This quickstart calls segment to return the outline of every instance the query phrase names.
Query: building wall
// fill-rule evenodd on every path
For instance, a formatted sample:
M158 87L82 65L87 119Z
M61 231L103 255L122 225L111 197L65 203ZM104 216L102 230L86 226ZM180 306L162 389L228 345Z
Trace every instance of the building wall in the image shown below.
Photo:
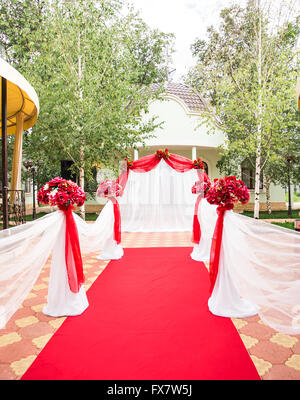
M146 121L150 119L154 116L158 116L157 122L163 122L162 126L156 129L153 133L156 137L147 140L145 145L154 147L161 146L198 146L212 148L216 148L224 142L224 134L219 130L217 130L216 134L207 134L208 130L207 126L200 126L199 114L191 113L186 107L182 101L174 96L170 96L165 100L161 101L157 100L151 103L149 107L149 114L144 115L143 118Z
M224 143L224 134L220 130L216 129L215 133L208 133L208 127L200 124L199 114L190 112L182 101L176 97L170 95L163 101L157 100L150 104L149 109L149 115L143 115L145 120L155 115L159 117L156 121L163 122L162 126L154 131L155 137L146 141L146 147L139 149L138 154L139 158L148 154L152 154L159 148L168 148L170 152L182 155L193 160L193 147L196 148L196 156L199 157L208 164L209 171L209 175L212 180L222 176L216 165L220 157L218 147ZM285 196L285 190L280 186L271 184L270 191L272 209L286 209ZM261 210L266 209L266 199L265 188L260 191ZM253 210L254 206L254 190L250 190L250 201L244 208Z

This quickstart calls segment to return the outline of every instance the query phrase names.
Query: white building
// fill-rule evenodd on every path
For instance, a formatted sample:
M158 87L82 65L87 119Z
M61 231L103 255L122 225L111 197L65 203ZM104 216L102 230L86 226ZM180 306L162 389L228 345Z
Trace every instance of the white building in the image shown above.
M204 99L189 86L179 83L168 82L166 86L166 93L161 100L156 100L151 103L149 107L149 113L142 117L146 119L154 116L158 116L157 122L163 122L162 126L153 132L155 137L147 140L146 147L142 147L134 151L133 158L136 159L155 152L158 148L168 148L169 152L178 154L184 156L193 160L199 157L207 164L207 172L211 179L219 178L221 175L216 165L221 156L218 147L224 143L224 134L221 130L217 130L215 134L209 133L207 126L200 124L201 120L201 112L206 107ZM270 189L271 199L271 205L273 210L286 209L285 196L285 189L279 186L271 185ZM250 191L251 196L250 201L245 207L252 210L253 209L254 189L254 170L246 165L241 166L242 175L241 178L245 181ZM266 199L264 186L262 187L260 197L261 210L266 209Z

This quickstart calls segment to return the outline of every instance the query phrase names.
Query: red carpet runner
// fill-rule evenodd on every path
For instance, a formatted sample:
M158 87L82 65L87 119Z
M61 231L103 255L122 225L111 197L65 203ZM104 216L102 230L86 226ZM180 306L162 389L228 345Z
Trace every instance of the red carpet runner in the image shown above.
M94 379L101 380L173 380L260 379L250 357L230 319L215 316L210 313L207 306L209 285L208 272L203 264L190 259L191 248L155 248L125 249L124 257L117 261L111 261L104 271L87 292L90 306L81 316L67 318L21 379L88 380Z

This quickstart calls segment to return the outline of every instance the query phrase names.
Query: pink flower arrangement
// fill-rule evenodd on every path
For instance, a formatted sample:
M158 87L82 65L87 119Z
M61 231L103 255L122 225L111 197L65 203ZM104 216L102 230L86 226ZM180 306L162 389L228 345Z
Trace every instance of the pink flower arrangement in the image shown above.
M211 187L208 191L205 197L210 204L215 204L223 206L232 205L235 203L240 202L245 205L248 202L250 197L249 192L244 182L238 179L234 176L228 176L228 177L217 179L215 179Z
M207 174L203 174L203 179L196 182L195 183L192 188L192 193L194 194L198 194L202 193L204 196L205 197L207 193L211 186L211 182Z
M120 196L122 189L121 185L119 185L116 181L110 180L106 180L101 183L100 184L97 190L97 196L103 198L112 197L116 197Z
M66 180L60 177L56 177L42 186L39 190L37 194L37 198L39 203L47 205L55 206L56 205L63 210L67 210L74 205L81 206L83 205L86 199L86 195L82 188L75 183L70 180Z
M162 159L160 158L168 159L170 156L170 154L167 148L164 150L160 149L156 151L155 156L157 157L155 158Z

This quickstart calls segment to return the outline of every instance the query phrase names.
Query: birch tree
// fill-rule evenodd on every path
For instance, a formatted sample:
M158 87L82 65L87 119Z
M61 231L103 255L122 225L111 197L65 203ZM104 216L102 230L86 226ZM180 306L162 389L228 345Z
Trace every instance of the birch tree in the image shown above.
M225 131L227 138L225 145L222 149L222 157L218 165L222 172L230 173L238 173L241 163L246 160L255 168L254 211L255 218L259 218L259 205L260 181L264 180L268 183L273 180L268 167L268 179L263 179L263 173L269 163L279 156L279 150L293 139L287 122L286 115L295 112L293 104L295 80L299 70L299 60L296 46L299 35L299 16L295 13L284 22L274 25L272 15L268 15L260 0L250 0L244 9L238 5L222 10L220 27L209 27L207 40L196 40L192 47L193 53L197 60L196 67L191 70L186 78L186 82L198 89L209 102L209 111L203 114L203 124L212 119L216 124L210 129L213 134L217 126ZM295 118L293 125L297 126L298 122Z

